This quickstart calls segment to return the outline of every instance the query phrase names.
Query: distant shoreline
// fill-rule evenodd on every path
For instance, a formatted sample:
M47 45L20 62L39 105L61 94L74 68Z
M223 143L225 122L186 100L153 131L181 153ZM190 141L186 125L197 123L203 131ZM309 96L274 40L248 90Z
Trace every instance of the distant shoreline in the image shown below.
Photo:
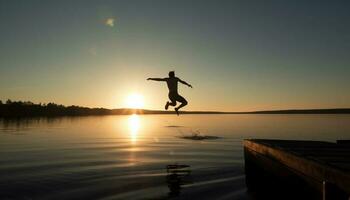
M15 101L8 100L5 104L0 101L0 118L21 117L47 117L70 116L81 116L104 115L115 115L146 114L175 114L175 112L173 111L149 110L145 109L132 109L126 108L116 109L96 108L92 108L76 106L69 106L59 105L54 103L42 104L35 104L31 102ZM350 114L350 108L332 108L330 109L298 109L276 110L251 111L245 112L232 112L210 111L181 111L180 114Z

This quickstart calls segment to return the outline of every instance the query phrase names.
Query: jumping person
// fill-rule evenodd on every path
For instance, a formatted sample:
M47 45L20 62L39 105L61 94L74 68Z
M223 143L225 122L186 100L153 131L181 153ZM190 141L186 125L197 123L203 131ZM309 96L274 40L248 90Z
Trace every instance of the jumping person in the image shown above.
M175 73L174 71L170 71L169 73L169 77L163 78L149 78L146 80L161 81L165 81L167 84L169 91L168 98L169 96L170 101L167 101L165 107L166 110L168 110L169 105L174 107L176 112L178 116L179 114L178 110L188 104L187 100L185 98L178 94L178 82L179 82L188 86L192 88L192 86L186 82L177 77L175 77ZM181 103L178 107L176 107L177 101Z

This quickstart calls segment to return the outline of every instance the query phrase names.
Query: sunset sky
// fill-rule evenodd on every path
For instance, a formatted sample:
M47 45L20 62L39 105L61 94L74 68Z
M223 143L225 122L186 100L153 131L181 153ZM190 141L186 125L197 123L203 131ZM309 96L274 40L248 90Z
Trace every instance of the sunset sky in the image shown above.
M66 105L77 105L93 107L119 108L128 106L127 102L130 95L139 95L143 97L143 107L150 109L163 109L167 98L167 88L165 83L146 81L147 77L166 77L169 70L175 70L177 76L193 85L193 89L180 84L179 91L190 103L184 110L206 110L239 111L299 108L323 108L350 107L350 1L230 1L201 1L177 0L145 1L141 0L115 1L38 1L0 0L0 99L27 100L35 102L53 102Z

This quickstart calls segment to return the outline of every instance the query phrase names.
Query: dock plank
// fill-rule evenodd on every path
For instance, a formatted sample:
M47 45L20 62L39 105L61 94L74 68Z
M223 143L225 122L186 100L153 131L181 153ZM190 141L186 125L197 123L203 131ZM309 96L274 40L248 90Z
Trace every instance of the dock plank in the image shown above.
M335 143L319 141L308 141L286 140L249 139L243 141L244 148L251 152L266 157L283 165L287 168L297 173L317 181L321 183L326 181L327 183L335 186L350 195L350 145L342 143Z

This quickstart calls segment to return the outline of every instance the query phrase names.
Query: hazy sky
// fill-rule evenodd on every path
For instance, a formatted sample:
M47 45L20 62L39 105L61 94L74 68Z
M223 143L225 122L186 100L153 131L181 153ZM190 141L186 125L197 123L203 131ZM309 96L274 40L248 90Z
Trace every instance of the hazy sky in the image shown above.
M350 107L350 1L260 1L203 1L178 0L168 1L139 0L111 1L60 1L0 0L0 99L29 100L36 102L54 102L67 105L76 105L113 108L124 107L126 97L131 93L138 93L144 96L146 109L163 109L167 96L166 84L146 81L147 77L166 77L169 70L175 70L178 77L191 83L194 89L180 85L180 93L188 99L189 103L187 110L230 110L234 111L272 109L337 107Z

